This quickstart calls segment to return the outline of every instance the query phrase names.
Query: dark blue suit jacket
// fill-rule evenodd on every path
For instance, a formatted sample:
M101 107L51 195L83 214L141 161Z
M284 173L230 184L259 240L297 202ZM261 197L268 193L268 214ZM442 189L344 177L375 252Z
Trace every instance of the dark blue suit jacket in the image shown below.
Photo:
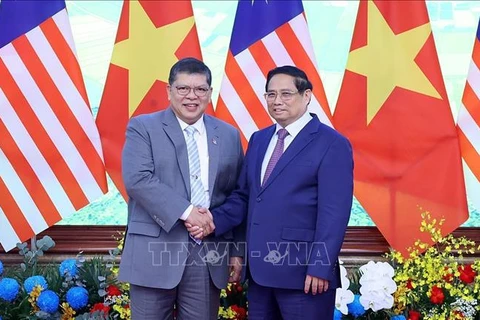
M253 134L250 140L243 167L236 189L223 205L213 210L216 235L220 235L240 224L246 217L249 270L254 281L262 286L291 289L303 289L306 274L329 280L332 289L340 285L339 279L338 256L343 241L351 210L353 190L353 160L351 146L347 139L334 130L320 122L315 114L313 118L295 138L283 154L263 188L261 186L261 167L266 151L275 129L274 125Z

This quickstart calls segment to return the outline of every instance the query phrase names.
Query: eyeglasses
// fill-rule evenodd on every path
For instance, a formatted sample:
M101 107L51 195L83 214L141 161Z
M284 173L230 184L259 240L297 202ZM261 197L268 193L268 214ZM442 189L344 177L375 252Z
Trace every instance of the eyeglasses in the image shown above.
M279 95L281 100L284 101L288 101L292 99L293 99L294 95L295 95L300 92L298 90L296 91L282 91L278 93L274 91L266 92L264 95L267 102L272 102L276 100L277 96L278 95Z
M194 87L194 88L187 86L175 86L175 88L178 94L182 96L186 96L191 92L192 88L194 93L197 97L203 97L207 95L207 94L210 90L210 88L206 87Z

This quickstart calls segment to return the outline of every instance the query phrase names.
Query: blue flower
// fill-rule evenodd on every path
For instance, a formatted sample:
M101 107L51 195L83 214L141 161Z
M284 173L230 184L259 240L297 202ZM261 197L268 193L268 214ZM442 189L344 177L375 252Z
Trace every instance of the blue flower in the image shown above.
M3 264L0 260L0 275L2 275L4 270ZM0 319L1 320L1 317Z
M335 308L334 312L334 316L333 319L336 320L341 320L343 315L342 314L339 310Z
M24 281L24 288L29 295L34 288L34 287L39 285L40 286L42 287L42 290L44 290L48 288L48 285L44 277L42 276L37 276L32 276L28 278Z
M39 296L37 300L37 305L40 309L42 311L49 313L54 313L58 310L59 304L59 300L60 302L58 295L54 292L50 290L47 290L42 292Z
M77 261L74 259L69 259L62 261L62 262L59 267L59 271L61 276L65 276L68 275L72 277L74 277L77 275L78 269L76 263Z
M360 295L356 295L354 296L354 300L352 303L348 304L348 310L349 314L351 314L356 317L363 315L366 312L363 306L360 302Z
M68 290L67 293L66 298L67 302L74 310L78 310L86 306L88 302L88 293L86 289L82 287L73 287Z
M390 318L392 320L406 320L405 316L401 315L397 315Z
M18 294L20 287L20 286L16 280L11 278L3 278L0 282L0 298L6 301L11 302L15 299Z

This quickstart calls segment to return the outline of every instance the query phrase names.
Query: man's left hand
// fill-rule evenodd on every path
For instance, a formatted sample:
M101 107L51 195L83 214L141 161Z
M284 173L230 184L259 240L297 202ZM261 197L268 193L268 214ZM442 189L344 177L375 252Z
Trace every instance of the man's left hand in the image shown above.
M329 286L329 281L327 280L308 275L307 275L305 280L304 291L307 295L310 291L310 287L313 295L315 295L318 293L322 293L327 291Z

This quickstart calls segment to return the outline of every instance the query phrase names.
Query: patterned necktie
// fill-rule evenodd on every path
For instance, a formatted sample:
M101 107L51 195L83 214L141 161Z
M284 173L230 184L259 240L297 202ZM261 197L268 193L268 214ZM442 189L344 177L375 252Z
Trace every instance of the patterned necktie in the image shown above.
M191 192L191 198L190 202L197 207L206 207L206 201L205 190L201 180L201 173L200 160L196 140L195 142L194 134L196 130L193 126L188 126L185 130L187 134L187 138L186 140L189 163L190 180ZM197 244L201 243L201 240L194 239L190 234L190 236Z
M284 151L284 140L288 134L289 134L287 130L282 128L277 132L278 138L274 149L266 169L262 185L262 187L265 185L268 179L274 168Z
M201 179L201 173L200 160L196 140L195 142L194 134L196 130L193 126L188 126L185 130L187 133L187 137L186 141L189 161L190 180L191 190L191 202L194 206L201 207L205 207L206 198L205 195L205 190L202 184Z

